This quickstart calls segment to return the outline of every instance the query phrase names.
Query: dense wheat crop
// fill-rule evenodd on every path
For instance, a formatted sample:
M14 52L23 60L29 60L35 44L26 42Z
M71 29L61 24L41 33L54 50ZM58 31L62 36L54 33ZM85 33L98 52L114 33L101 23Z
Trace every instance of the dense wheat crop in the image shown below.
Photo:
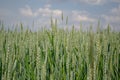
M75 30L74 27L70 30L66 29L67 30L58 28L57 24L52 22L51 23L51 29L47 29L43 28L42 30L35 32L33 32L28 29L29 30L24 30L23 27L24 27L21 23L21 30L19 31L16 30L12 31L7 31L3 29L2 25L1 24L0 35L0 79L3 80L120 80L120 72L119 74L120 68L120 32L117 32L111 31L109 25L107 29L103 30L98 29L96 32L91 31L93 30L84 31L80 28L79 30Z

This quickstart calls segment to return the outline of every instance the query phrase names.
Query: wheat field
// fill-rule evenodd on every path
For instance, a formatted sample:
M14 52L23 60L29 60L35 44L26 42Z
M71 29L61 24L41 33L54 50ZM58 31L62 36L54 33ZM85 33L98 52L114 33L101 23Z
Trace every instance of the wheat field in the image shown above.
M51 28L49 29L44 28L35 32L33 32L29 29L25 30L22 28L24 27L22 24L20 25L21 29L20 31L15 30L13 31L8 30L6 31L3 26L4 25L1 25L0 32L0 79L3 80L120 80L120 72L119 74L120 68L120 32L116 32L111 30L109 24L107 29L100 30L98 25L98 29L94 33L91 29L87 31L83 31L81 27L78 31L74 27L74 25L71 30L66 29L62 29L58 27L57 23L53 23L51 20Z

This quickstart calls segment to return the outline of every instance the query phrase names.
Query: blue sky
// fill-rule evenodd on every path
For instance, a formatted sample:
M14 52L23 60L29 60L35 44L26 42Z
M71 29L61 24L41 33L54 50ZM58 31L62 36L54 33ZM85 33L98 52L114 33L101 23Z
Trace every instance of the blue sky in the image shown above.
M120 0L0 0L0 20L2 20L5 24L10 25L15 25L20 23L20 22L27 26L31 27L34 21L34 27L39 28L43 26L48 27L49 27L51 15L53 18L53 20L58 19L58 23L60 26L58 27L65 27L64 23L62 23L61 16L62 12L64 15L64 21L65 23L65 19L68 15L68 26L71 27L73 23L77 29L82 22L84 29L88 28L90 24L91 25L92 24L94 28L96 28L98 21L99 20L100 20L102 29L103 28L106 28L108 24L110 24L112 28L112 29L120 31Z

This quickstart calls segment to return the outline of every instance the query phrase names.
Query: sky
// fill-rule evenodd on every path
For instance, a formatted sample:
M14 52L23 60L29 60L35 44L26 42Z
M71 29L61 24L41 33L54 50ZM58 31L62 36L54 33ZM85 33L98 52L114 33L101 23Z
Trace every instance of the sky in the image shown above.
M76 28L79 28L81 23L84 29L88 29L91 24L95 29L98 24L99 21L100 23L100 27L102 28L106 28L109 23L110 25L113 30L120 31L120 0L0 0L0 21L2 21L7 27L11 28L11 26L19 25L21 22L24 26L25 27L29 27L34 25L34 29L37 29L41 27L45 27L49 28L50 26L50 22L51 16L54 22L57 18L57 22L59 26L59 27L63 28L67 25L70 29L73 24ZM68 19L68 23L69 24L65 25L66 21L67 18ZM62 22L61 16L63 14L63 20Z

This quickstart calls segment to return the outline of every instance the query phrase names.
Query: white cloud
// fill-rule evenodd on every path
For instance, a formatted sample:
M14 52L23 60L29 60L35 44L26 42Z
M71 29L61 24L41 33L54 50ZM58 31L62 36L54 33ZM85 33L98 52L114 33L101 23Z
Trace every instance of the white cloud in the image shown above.
M57 10L53 10L53 15L60 16L61 16L62 12L61 10L55 9Z
M21 14L25 16L34 16L34 15L31 8L27 5L26 4L25 8L21 8L20 11Z
M54 17L59 16L61 16L62 12L61 10L57 9L50 9L50 5L46 4L48 5L46 5L42 8L37 9L34 13L31 8L27 5L25 8L21 8L20 11L20 13L24 16L34 17L39 16L47 17L50 16L56 16Z
M51 12L52 11L48 8L40 8L34 13L37 17L38 15L45 16L49 16Z
M88 12L84 11L79 12L81 11L72 11L72 14L73 20L78 21L78 22L81 21L94 22L96 20L93 18L89 17L89 16Z
M36 16L40 15L48 17L46 16L53 16L51 15L56 16L61 16L62 12L61 10L57 9L53 10L49 8L40 8L34 13Z
M76 15L78 16L74 19L77 21L87 21L94 22L95 20L84 15L80 16L82 15Z

